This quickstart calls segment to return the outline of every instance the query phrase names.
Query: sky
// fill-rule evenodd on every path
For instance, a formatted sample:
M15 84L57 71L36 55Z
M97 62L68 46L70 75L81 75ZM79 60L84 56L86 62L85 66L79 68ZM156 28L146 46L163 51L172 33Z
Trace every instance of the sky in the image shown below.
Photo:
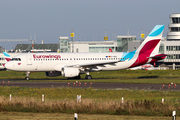
M153 29L156 24L165 25L163 37L167 37L167 32L169 32L168 27L170 23L169 15L173 13L180 13L180 0L0 0L0 39L35 39L37 44L40 44L42 39L46 44L50 43L59 44L59 36L68 36L70 40L70 33L73 31L75 34L74 40L83 41L90 41L103 40L103 38L107 32L108 40L115 40L115 35L127 35L129 32L129 35L135 35L138 39L142 31L141 29L143 28L143 33L147 36L149 32ZM22 43L23 44L31 44L31 41L25 42L0 42L0 46L3 46L6 50L10 50L15 48L16 44Z

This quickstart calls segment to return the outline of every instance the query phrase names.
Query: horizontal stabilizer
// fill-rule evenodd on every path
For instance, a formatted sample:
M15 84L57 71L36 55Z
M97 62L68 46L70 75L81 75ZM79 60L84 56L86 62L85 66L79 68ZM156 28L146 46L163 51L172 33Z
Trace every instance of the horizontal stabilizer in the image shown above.
M158 54L160 55L151 56L153 57L149 57L147 58L157 59L161 59L163 57L169 56L165 54Z

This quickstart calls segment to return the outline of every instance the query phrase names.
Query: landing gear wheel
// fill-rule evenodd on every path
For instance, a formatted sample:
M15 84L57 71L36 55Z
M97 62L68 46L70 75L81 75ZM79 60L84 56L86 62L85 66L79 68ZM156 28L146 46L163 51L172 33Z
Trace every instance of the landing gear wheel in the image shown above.
M26 73L26 78L24 79L29 80L29 76L30 72L28 70Z
M92 76L91 75L87 75L86 74L85 79L92 79Z

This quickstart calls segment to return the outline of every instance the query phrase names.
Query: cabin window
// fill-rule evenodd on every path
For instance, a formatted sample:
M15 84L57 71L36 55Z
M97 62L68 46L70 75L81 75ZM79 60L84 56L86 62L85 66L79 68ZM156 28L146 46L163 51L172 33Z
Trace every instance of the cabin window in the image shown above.
M5 58L0 58L0 60L5 60Z
M21 59L19 58L12 58L11 61L21 61Z

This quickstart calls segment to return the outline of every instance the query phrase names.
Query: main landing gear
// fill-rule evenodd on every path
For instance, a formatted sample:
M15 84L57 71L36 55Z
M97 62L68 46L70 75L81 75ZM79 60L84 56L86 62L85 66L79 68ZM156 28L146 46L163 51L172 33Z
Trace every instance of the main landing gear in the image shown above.
M24 79L29 80L29 76L30 72L28 72L30 71L26 72L26 78Z
M88 74L90 73L88 71L87 74L85 77L85 79L92 79L92 76Z
M92 76L91 75L87 75L86 74L85 79L92 79Z

